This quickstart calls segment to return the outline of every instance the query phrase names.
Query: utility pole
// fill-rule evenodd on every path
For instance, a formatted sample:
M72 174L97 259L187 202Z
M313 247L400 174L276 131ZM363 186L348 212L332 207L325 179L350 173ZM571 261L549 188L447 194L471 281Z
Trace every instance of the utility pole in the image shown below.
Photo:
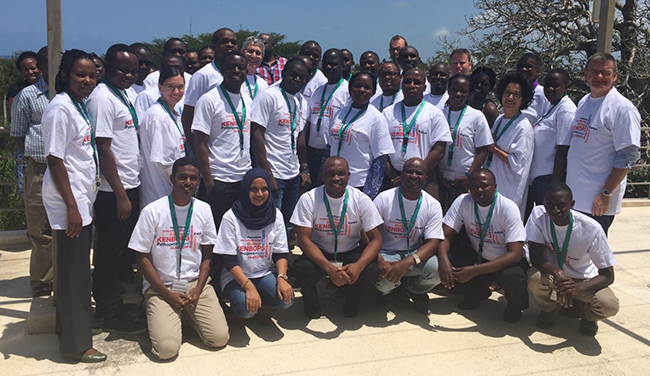
M49 93L50 101L56 95L56 91L54 90L56 73L57 74L61 59L63 46L62 45L62 28L61 5L61 0L47 0L46 4L47 8L47 35L48 57L48 70L49 84L50 88Z
M599 23L598 30L597 51L602 52L611 53L614 24L615 4L615 0L594 0L593 11L593 21Z

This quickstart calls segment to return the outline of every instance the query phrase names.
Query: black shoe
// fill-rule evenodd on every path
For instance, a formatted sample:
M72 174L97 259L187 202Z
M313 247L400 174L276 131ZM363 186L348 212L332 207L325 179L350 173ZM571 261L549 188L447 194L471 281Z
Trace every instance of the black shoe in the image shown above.
M376 303L378 307L387 307L390 301L390 294L383 295L380 291L376 291L375 300Z
M511 323L515 323L519 321L522 317L522 312L524 311L517 307L515 307L510 304L508 304L505 309L503 313L503 320L506 322Z
M583 335L590 336L594 336L597 334L598 330L598 325L596 321L590 321L583 317L583 318L580 319L579 328Z
M305 307L304 310L305 315L311 319L318 319L321 317L321 313L320 308L316 307L317 308L311 308Z
M355 298L349 297L345 299L343 303L342 310L344 316L350 318L356 317L358 314L359 309L358 308L358 298Z
M413 302L414 304L415 309L419 312L424 314L427 315L429 314L429 305L428 307L429 299L428 294L424 293L425 294L417 294L409 292L408 294Z
M555 322L556 311L547 312L541 311L537 318L536 322L536 326L539 328L544 329L549 329L554 326Z
M481 301L480 299L474 299L466 298L460 302L459 303L457 307L460 309L465 310L472 310L477 309Z
M147 325L146 321L140 320L132 315L124 314L120 315L113 315L109 316L104 319L103 327L102 327L104 331L117 333L124 334L139 334L143 333L147 331Z
M96 363L106 361L107 357L106 355L100 352L95 350L95 352L91 354L63 354L63 357L77 362L88 363Z

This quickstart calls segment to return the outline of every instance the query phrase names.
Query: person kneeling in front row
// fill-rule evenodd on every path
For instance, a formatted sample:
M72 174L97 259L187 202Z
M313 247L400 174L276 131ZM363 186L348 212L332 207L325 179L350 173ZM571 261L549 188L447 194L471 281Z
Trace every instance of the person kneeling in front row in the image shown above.
M172 167L172 193L151 203L144 208L136 225L128 247L136 251L138 268L143 274L143 293L145 297L149 335L151 340L153 354L160 359L170 359L177 355L182 342L181 317L184 312L206 346L215 347L224 347L229 339L228 328L225 317L214 290L207 282L213 249L216 239L216 230L209 205L192 197L200 181L198 164L194 158L184 157L177 160Z
M572 192L566 184L555 181L548 185L544 194L544 206L538 206L533 209L526 226L526 231L530 254L530 259L533 266L529 272L528 287L541 310L536 323L538 327L545 329L553 327L556 316L561 307L570 307L578 301L584 302L579 328L584 335L594 336L598 329L597 321L613 316L619 311L619 301L609 287L614 281L614 272L613 267L616 263L604 231L598 222L586 215L572 209L574 204Z

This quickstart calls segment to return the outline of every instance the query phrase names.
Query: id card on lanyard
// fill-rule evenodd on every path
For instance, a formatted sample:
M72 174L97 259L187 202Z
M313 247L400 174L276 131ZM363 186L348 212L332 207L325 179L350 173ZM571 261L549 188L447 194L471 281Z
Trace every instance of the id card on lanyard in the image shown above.
M168 197L168 201L172 220L173 229L177 246L177 257L178 261L177 266L177 277L173 282L171 290L185 294L187 293L187 281L181 279L182 248L191 235L191 220L193 212L193 200L191 199L186 219L183 230L183 234L181 237L174 203L171 193Z

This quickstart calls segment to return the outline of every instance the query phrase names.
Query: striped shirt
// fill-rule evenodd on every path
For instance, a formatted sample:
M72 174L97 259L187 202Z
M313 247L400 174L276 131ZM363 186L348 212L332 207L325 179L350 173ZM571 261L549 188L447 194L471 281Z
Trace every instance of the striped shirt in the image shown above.
M272 64L262 61L261 65L257 69L257 75L266 81L270 85L282 79L282 72L286 63L288 60L286 58L278 56L277 54L274 54L275 60Z
M27 87L18 93L13 103L10 136L18 138L25 137L25 151L24 155L31 158L40 163L46 163L44 151L44 144L41 126L41 119L43 114L49 103L49 98L48 85L42 77L35 84Z

